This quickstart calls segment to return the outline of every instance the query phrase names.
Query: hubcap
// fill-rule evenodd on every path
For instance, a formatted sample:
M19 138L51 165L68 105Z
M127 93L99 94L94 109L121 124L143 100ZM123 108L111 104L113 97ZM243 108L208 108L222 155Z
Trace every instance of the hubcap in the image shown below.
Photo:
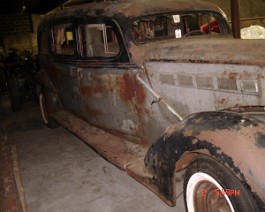
M220 192L225 190L214 178L209 175L204 173L199 172L192 175L187 185L186 192L186 197L187 207L189 212L197 212L201 211L206 212L234 212L233 206L228 196L225 192Z

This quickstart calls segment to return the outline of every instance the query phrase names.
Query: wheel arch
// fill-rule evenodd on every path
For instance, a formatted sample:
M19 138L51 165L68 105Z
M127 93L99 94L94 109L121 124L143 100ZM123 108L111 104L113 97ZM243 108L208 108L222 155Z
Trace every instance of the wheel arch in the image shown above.
M153 174L153 179L152 183L156 186L161 196L169 201L171 205L175 205L175 171L179 171L189 164L198 154L204 154L214 158L227 167L252 193L260 208L264 208L265 196L265 175L260 168L265 162L265 124L255 119L240 114L223 112L202 112L204 113L193 114L183 121L167 130L149 149L145 158L145 165L149 172Z
M57 94L53 84L47 72L43 69L39 71L36 76L36 96L39 96L40 92L43 92L47 102L47 110L51 113L61 110L62 108L61 102Z

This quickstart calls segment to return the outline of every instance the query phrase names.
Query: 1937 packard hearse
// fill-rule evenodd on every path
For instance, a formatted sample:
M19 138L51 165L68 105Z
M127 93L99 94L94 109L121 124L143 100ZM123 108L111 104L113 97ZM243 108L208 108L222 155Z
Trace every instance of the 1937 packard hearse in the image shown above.
M265 42L258 40L247 40L233 39L225 14L217 6L201 1L158 0L148 1L128 1L93 3L65 9L45 17L38 29L39 60L41 69L37 77L37 93L39 97L40 107L44 123L49 127L56 127L59 123L87 142L98 153L154 192L170 206L176 205L176 191L183 189L175 187L175 173L186 168L183 190L187 211L264 211L265 193L265 72Z

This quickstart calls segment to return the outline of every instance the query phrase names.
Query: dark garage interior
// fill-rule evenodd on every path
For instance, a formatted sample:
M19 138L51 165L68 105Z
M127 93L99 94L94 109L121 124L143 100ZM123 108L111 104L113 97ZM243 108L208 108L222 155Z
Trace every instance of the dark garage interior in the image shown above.
M170 208L154 194L118 168L105 160L101 157L81 139L62 127L51 129L47 128L42 120L38 101L35 95L35 80L34 76L39 70L37 39L37 32L38 26L45 16L70 7L90 2L100 2L91 0L1 0L0 5L0 70L12 68L15 62L29 71L32 78L28 83L21 105L12 105L10 94L12 90L12 80L9 85L0 87L0 211L6 212L11 211L35 212L54 211L102 211L185 211L183 196L183 190L177 191L176 207ZM241 29L255 25L265 27L265 0L260 0L205 0L219 6L226 14L231 27L235 17L239 22L237 26ZM182 189L183 173L179 172L176 176L176 182ZM26 60L20 61L21 57L17 57L18 53ZM9 53L10 61L5 60ZM239 8L230 8L234 6Z

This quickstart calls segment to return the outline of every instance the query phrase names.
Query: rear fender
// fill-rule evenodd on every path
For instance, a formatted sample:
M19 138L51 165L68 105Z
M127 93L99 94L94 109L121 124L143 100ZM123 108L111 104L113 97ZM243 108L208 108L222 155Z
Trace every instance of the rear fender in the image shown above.
M37 73L36 78L36 94L38 97L41 91L43 92L46 99L47 105L47 109L49 113L52 113L61 110L62 108L60 100L58 96L51 80L48 74L45 70L41 70Z
M152 185L157 188L162 199L166 199L171 205L175 205L176 201L175 182L175 172L186 166L197 154L205 154L213 157L227 167L252 193L257 202L261 208L264 206L265 198L265 173L263 169L265 162L265 124L259 120L246 116L240 114L223 112L202 112L204 113L193 114L183 121L176 125L169 127L156 143L153 144L148 151L145 158L145 166L152 175Z

